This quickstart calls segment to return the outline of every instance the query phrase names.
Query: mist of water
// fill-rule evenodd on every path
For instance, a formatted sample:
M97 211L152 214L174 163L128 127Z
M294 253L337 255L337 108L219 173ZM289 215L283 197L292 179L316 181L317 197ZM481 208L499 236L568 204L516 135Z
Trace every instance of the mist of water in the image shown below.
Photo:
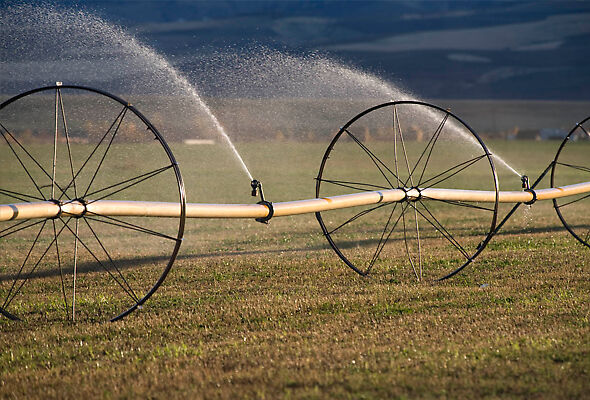
M205 95L223 98L229 103L215 111L233 133L244 135L248 132L267 133L291 131L291 135L306 135L312 131L333 132L336 123L343 124L363 109L386 101L421 100L409 91L386 81L370 73L353 68L320 54L294 55L262 47L252 47L242 51L220 52L199 60L184 60L184 69L192 69L191 79L198 81ZM480 143L462 127L450 121L446 129L479 149ZM494 152L488 149L497 165L520 177L520 173ZM432 110L424 108L416 119L434 120L441 117Z
M175 82L181 85L192 97L204 111L211 120L216 129L225 143L229 148L242 169L246 174L251 182L253 177L240 154L233 143L220 122L200 96L194 87L189 83L187 79L183 76L175 69L161 56L150 49L140 45L137 45L141 50L147 52L147 56L152 58L164 69L168 71Z
M201 135L207 135L211 127L227 146L248 178L252 181L252 175L222 125L191 83L161 55L119 27L109 23L94 15L83 11L54 7L47 4L35 5L19 4L0 9L2 23L0 77L0 85L3 93L22 91L60 81L65 83L94 86L123 95L140 94L136 103L143 103L142 107L166 112L166 123L161 125L169 127L168 138L179 139L194 136L196 131ZM161 103L170 103L167 108ZM160 96L159 100L152 100L156 96ZM154 101L160 104L146 104Z
M4 93L20 91L58 81L98 87L121 95L136 94L134 103L160 127L164 127L166 138L174 140L215 135L225 143L250 181L252 176L225 129L234 140L259 140L274 139L261 135L291 136L297 139L320 139L325 142L338 126L366 108L390 100L417 100L413 94L372 74L348 66L320 54L295 55L256 46L237 51L233 50L218 52L195 51L194 56L175 59L171 62L122 29L86 12L43 5L21 5L2 8L1 63L0 85ZM518 172L498 156L492 153L499 166L519 176ZM457 127L449 126L470 143L480 146L474 138ZM418 118L433 119L436 115L426 109Z

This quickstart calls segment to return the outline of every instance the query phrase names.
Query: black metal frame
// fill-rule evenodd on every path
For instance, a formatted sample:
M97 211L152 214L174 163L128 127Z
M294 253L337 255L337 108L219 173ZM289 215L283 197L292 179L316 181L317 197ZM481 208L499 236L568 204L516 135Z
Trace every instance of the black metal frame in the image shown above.
M524 176L522 178L524 191L530 192L533 196L533 198L530 202L520 203L516 203L510 211L508 212L497 226L493 234L496 235L507 221L522 204L532 205L536 202L537 196L534 190L539 183L544 179L551 170L550 181L550 185L553 189L555 186L556 167L559 163L558 160L561 153L566 144L570 142L572 136L576 131L580 127L590 140L590 133L583 128L583 124L590 120L590 117L589 117L576 124L562 141L554 158L529 188L528 183L528 177ZM567 222L562 214L558 203L558 199L553 199L553 206L561 222L571 235L584 245L590 248L590 244L585 240L578 236Z
M152 231L146 228L113 218L108 218L108 221L100 221L110 224L115 225L153 235L162 236L175 242L174 247L164 269L157 280L149 290L140 297L133 293L134 303L127 309L111 319L113 321L121 319L142 306L158 289L163 283L171 269L178 254L184 233L186 214L186 194L184 184L178 164L170 148L161 134L146 117L131 104L117 96L101 90L84 86L74 85L65 85L59 84L34 89L19 94L3 102L0 106L0 110L20 99L33 94L45 91L56 91L56 117L58 112L58 98L61 103L61 89L71 89L89 92L107 97L117 103L123 105L122 113L131 112L141 120L163 148L170 163L168 167L155 170L150 172L119 183L110 187L104 188L97 192L87 193L93 180L104 159L105 153L85 193L79 198L72 199L67 196L66 192L73 183L74 185L77 176L85 165L85 163L75 176L74 174L70 156L70 165L72 168L72 179L65 189L61 188L53 179L52 184L56 185L61 195L57 198L46 199L38 187L37 188L43 198L38 198L38 200L45 200L54 201L59 205L62 198L66 197L66 202L79 201L86 205L85 196L96 194L101 191L109 189L116 190L108 194L99 196L95 201L121 191L136 184L152 177L168 169L173 168L178 190L178 202L180 206L180 214L177 233L175 237ZM44 228L47 221L52 220L55 239L49 246L45 252L47 252L54 242L56 242L57 255L59 260L59 251L57 243L57 238L66 227L74 236L91 254L101 266L100 261L68 225L72 218L70 217L66 222L62 221L63 225L58 234L55 225L55 219L46 219L29 225L21 226L25 221L16 224L0 232L0 238L39 223L44 223L33 244L33 248L39 236ZM10 319L19 320L17 316L0 306L0 313ZM97 235L90 225L87 219L96 219L88 215L84 214L78 218L82 220L87 224L94 236ZM18 193L2 190L6 194L12 197L26 201L29 201ZM26 154L45 172L45 171L31 155L23 148ZM33 182L37 186L24 165L17 155L17 158ZM67 137L67 129L64 115L63 119ZM10 136L10 132L2 126L1 128ZM109 259L111 255L102 247ZM121 287L126 288L118 280L117 282ZM2 135L8 143L4 132L2 132ZM103 246L98 237L96 238L101 246ZM118 121L119 115L111 127ZM94 152L87 158L87 163ZM4 231L9 231L9 233L2 235ZM109 270L105 268L109 274L113 275ZM63 102L62 104L62 114L63 112ZM56 130L57 128L57 118L56 120ZM114 138L114 134L111 141L111 143ZM27 261L26 258L23 267Z
M451 117L464 126L474 137L481 147L489 163L496 196L493 208L493 214L490 223L490 229L475 250L473 254L467 256L465 262L455 270L449 274L438 280L444 280L456 274L472 262L483 250L492 237L496 230L496 225L498 209L499 191L499 185L496 171L491 154L480 137L461 119L449 111L435 105L418 101L392 101L369 108L358 114L343 126L331 141L323 157L316 180L316 197L320 197L320 189L325 166L335 144L351 125L362 117L372 112L385 107L394 107L400 105L411 105L422 106L436 110L445 113L445 118ZM332 248L347 266L357 273L362 276L368 275L369 270L363 271L352 263L342 252L332 237L325 224L322 217L321 212L317 212L316 216L324 235ZM411 200L406 197L402 202L410 203ZM444 230L442 223L440 227ZM378 163L374 164L379 168ZM357 142L361 147L363 145ZM392 184L390 188L394 188Z
M555 181L555 175L556 167L559 163L558 162L559 157L566 144L571 140L572 136L577 130L579 127L585 133L589 140L590 138L590 133L584 129L583 124L590 121L590 116L575 125L564 139L561 144L556 154L554 159L550 165L551 171L551 187L554 187ZM568 224L560 209L561 208L558 203L558 199L553 199L554 208L560 220L564 226L570 233L571 235L584 245L590 248L590 244L588 243L588 239L584 240L574 232L573 228Z

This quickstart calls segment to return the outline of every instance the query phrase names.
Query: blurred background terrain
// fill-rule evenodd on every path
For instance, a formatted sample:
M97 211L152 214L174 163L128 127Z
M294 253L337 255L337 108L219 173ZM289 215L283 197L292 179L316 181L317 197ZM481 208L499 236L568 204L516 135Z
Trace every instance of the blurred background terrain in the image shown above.
M422 99L451 110L485 139L559 139L590 113L590 70L587 58L590 48L590 1L428 1L424 0L360 1L319 0L309 1L235 1L88 0L83 3L68 0L36 3L8 1L0 5L0 98L58 81L101 88L131 100L160 130L168 141L191 144L209 142L224 144L223 129L241 152L241 142L315 142L324 147L344 123L367 107L393 100ZM247 166L254 158L271 158L268 147L259 145L256 154L244 156ZM526 156L507 160L520 172L528 169ZM269 166L253 175L281 175ZM207 151L201 146L195 146L194 157ZM368 137L378 137L377 132L368 132Z
M303 1L180 1L134 0L121 1L91 0L82 5L109 20L123 25L161 52L172 57L176 67L189 71L220 48L250 46L254 43L288 52L321 52L375 73L387 80L403 86L426 98L483 99L590 100L590 92L584 90L590 83L590 71L587 58L590 48L590 1L444 1L417 0L405 1L343 1L325 0Z

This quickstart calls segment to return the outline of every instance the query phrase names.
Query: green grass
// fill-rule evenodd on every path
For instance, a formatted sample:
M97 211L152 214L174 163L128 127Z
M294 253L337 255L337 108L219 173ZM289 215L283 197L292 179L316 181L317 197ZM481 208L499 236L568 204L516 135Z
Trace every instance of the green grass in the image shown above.
M105 323L101 302L110 302L109 282L90 287L85 298L86 317L75 323L64 321L59 277L32 281L17 307L27 319L22 323L0 318L0 397L5 398L276 398L496 398L500 397L585 398L590 388L590 301L589 250L572 239L559 223L550 204L538 202L528 211L519 211L477 259L459 275L444 282L406 280L404 254L389 254L389 262L378 267L369 279L355 275L329 249L313 215L277 218L267 226L249 220L189 221L180 255L164 284L143 309L116 323ZM314 178L324 148L316 144L286 143L270 144L237 144L257 177L263 181L268 199L275 201L314 197ZM250 202L247 184L223 149L177 146L173 148L183 170L190 201ZM551 159L557 143L490 142L493 149L510 160L527 155L527 172L540 172ZM115 255L151 265L139 255L153 253L150 243L130 242ZM428 258L428 269L446 271L455 257L440 249ZM21 257L19 241L0 249L4 267ZM126 237L112 230L108 245L114 246ZM137 267L129 269L139 282L146 279ZM512 186L518 186L518 178L505 176ZM205 173L211 164L218 166L215 173ZM81 277L92 283L92 270ZM42 268L55 270L55 263Z

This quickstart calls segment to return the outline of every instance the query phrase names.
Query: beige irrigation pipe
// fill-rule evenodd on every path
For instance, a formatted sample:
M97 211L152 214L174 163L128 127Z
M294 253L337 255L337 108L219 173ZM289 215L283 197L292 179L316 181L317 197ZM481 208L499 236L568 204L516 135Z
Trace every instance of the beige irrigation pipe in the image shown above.
M407 199L426 199L471 202L496 202L496 191L484 191L453 189L426 188L422 190L412 189L393 189L378 191L371 191L330 197L273 203L274 217L311 213L386 202L399 202ZM171 217L180 217L180 206L176 203L133 201L100 200L94 201L89 200L86 205L76 201L59 204L49 201L0 205L0 221L55 217L61 215L81 216L87 214L110 216ZM186 218L263 218L269 215L269 207L262 204L214 204L188 203L186 207ZM536 200L547 200L590 192L590 181L561 187L527 191L500 191L498 201L502 203L523 203L532 201L536 194Z

